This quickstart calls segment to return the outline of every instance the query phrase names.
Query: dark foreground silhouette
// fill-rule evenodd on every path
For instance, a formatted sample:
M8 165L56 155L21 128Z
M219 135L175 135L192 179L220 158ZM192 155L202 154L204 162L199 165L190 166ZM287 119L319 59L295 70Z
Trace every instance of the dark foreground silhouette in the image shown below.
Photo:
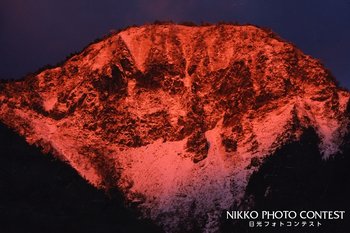
M91 186L73 169L66 164L48 155L42 154L39 149L34 146L29 146L24 139L4 126L0 124L0 233L7 233L102 233L161 232L158 228L147 221L138 220L136 214L124 206L121 195L117 191L113 190L108 194Z
M241 233L248 232L277 232L281 233L285 232L306 233L310 232L325 233L341 233L350 232L350 224L348 211L350 210L350 143L350 134L346 136L342 148L343 153L338 154L327 160L323 160L318 148L320 140L313 129L306 129L299 141L289 143L279 149L272 155L266 158L258 171L251 176L246 192L246 199L249 205L255 204L253 210L293 210L298 211L307 210L345 210L345 220L321 220L322 225L319 227L280 227L248 228L248 221L235 221L223 219L222 232L237 232ZM245 208L244 203L242 208Z

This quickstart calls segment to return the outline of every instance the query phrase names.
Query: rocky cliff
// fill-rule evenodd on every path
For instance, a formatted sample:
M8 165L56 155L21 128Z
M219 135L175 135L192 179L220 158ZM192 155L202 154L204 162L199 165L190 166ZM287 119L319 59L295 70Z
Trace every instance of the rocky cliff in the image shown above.
M349 117L346 111L350 94L337 86L333 77L320 62L303 53L293 45L284 41L271 32L251 25L241 26L235 25L187 26L170 24L132 27L109 36L89 46L80 53L70 58L61 65L30 76L21 81L0 84L0 120L26 138L27 142L41 146L44 152L50 152L68 163L93 185L107 190L116 187L124 193L127 202L140 209L144 217L152 219L167 232L188 232L195 228L211 232L218 232L221 212L241 204L251 174L259 169L264 159L288 143L299 140L307 128L312 128L320 139L317 146L323 159L329 158L340 151L347 129Z

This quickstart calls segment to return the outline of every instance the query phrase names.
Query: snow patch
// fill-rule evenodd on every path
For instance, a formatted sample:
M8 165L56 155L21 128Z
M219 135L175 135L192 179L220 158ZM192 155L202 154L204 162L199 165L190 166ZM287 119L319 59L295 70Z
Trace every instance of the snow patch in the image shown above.
M185 149L186 139L174 142L163 142L159 140L152 144L142 147L124 151L117 157L118 163L123 169L121 183L118 184L123 190L127 190L128 197L131 201L138 193L145 197L145 201L141 205L145 215L153 219L157 219L162 218L162 213L172 214L172 219L166 218L161 220L163 225L171 231L177 228L183 219L188 217L197 218L206 218L206 232L217 232L217 222L222 211L229 208L234 202L238 202L243 196L249 173L245 168L251 160L244 159L238 154L233 157L226 157L224 150L221 144L220 131L221 127L217 127L212 130L207 131L205 135L210 145L208 157L199 163L193 163ZM235 191L232 192L232 185L235 185ZM195 203L195 207L192 205L187 203ZM187 216L191 212L194 216ZM129 187L130 182L134 185Z
M55 96L50 98L49 98L44 101L43 105L45 110L48 111L52 110L55 105L57 102L57 97Z

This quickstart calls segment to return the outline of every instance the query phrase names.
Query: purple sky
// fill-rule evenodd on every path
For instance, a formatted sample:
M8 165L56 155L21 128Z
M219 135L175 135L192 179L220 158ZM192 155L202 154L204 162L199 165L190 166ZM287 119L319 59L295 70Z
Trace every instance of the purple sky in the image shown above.
M343 86L350 88L350 0L293 0L289 1L275 0L131 0L125 1L97 0L0 0L0 78L18 78L29 72L33 71L46 64L54 64L62 60L72 52L79 51L91 41L106 34L111 30L134 24L141 24L161 20L172 20L176 22L187 21L201 22L236 21L240 23L250 23L271 28L283 38L294 43L306 53L320 59L333 73Z

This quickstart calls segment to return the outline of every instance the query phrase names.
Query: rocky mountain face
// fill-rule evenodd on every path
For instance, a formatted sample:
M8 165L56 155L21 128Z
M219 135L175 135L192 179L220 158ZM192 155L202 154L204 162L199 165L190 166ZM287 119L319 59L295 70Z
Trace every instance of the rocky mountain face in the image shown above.
M26 138L27 142L41 147L45 153L50 152L73 167L88 181L96 187L104 189L118 188L122 191L127 202L141 211L143 217L152 219L167 232L190 232L194 229L209 232L219 232L221 211L240 206L247 195L247 186L252 174L258 172L265 160L291 143L299 141L306 131L312 129L319 140L316 145L320 159L326 160L341 152L346 137L349 120L349 93L337 86L334 79L320 62L302 53L299 49L270 32L253 26L224 25L202 26L162 25L149 25L123 30L89 46L80 53L70 58L61 66L45 70L20 81L0 84L0 120Z

